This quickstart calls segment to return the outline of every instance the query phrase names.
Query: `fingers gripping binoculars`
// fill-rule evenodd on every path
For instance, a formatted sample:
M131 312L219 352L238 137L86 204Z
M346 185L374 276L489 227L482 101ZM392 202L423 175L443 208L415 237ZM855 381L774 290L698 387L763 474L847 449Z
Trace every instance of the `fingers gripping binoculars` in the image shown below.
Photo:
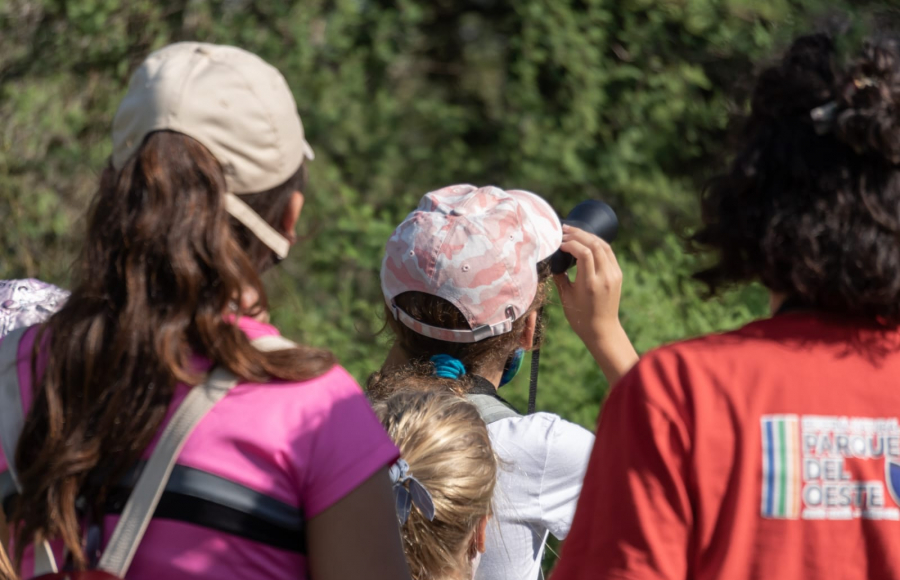
M573 208L565 219L561 220L563 224L573 226L595 235L610 244L616 237L618 232L618 221L614 210L606 203L596 200L588 200L580 203ZM560 274L571 268L575 263L575 259L571 254L558 250L550 257L550 269L553 274Z
M616 238L618 231L618 219L612 208L607 204L598 200L588 200L580 203L573 208L565 219L561 220L563 224L573 226L595 235L609 243ZM528 413L534 413L536 408L537 389L540 355L540 349L535 349L532 354L529 392ZM576 260L572 255L558 249L550 258L550 269L553 274L564 273L575 264ZM538 313L539 319L542 315L543 308Z

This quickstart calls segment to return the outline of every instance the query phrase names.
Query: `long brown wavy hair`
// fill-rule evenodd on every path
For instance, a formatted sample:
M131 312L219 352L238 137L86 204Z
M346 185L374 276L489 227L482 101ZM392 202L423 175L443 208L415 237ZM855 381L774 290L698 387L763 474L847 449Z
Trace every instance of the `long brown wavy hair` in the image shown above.
M272 261L270 252L226 213L224 203L225 184L222 170L215 158L198 142L180 133L158 132L148 136L138 153L118 172L108 168L103 174L88 217L86 238L72 294L65 306L41 330L32 360L36 372L38 348L46 358L16 454L23 491L13 507L17 568L25 547L37 538L62 538L79 570L86 567L75 500L86 497L95 517L100 517L107 490L136 462L159 429L178 383L199 384L206 373L191 363L193 354L201 354L246 381L305 380L326 372L335 362L331 353L306 347L269 353L257 351L227 315L256 315L267 307L259 272ZM292 192L301 188L305 175L300 171L284 185L248 199L256 211L278 229ZM241 311L241 293L248 288L256 291L261 299L248 311Z

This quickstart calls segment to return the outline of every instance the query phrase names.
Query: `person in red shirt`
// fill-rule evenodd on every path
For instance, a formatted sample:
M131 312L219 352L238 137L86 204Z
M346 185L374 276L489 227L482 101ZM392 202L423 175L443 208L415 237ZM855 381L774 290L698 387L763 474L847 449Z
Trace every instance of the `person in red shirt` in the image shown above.
M693 241L717 252L718 262L696 276L713 291L730 283L760 280L771 292L774 316L733 332L686 341L650 352L612 391L600 415L596 441L579 504L554 580L609 579L900 579L900 217L900 45L884 40L867 44L859 58L842 68L831 36L815 35L797 39L781 61L761 73L730 169L712 182L703 200L704 224Z

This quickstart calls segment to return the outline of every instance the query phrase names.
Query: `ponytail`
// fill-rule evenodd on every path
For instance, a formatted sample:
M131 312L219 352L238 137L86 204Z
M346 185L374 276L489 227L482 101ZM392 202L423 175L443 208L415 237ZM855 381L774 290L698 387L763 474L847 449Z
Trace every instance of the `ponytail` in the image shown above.
M392 386L383 390L392 394L374 403L374 410L409 466L409 473L431 496L435 510L433 520L429 520L418 505L401 526L402 539L412 578L416 580L465 580L472 577L472 559L475 554L475 540L479 523L492 513L492 500L497 478L498 461L492 449L487 428L475 407L460 396L440 391L440 387L429 383L448 380L402 372L380 378Z

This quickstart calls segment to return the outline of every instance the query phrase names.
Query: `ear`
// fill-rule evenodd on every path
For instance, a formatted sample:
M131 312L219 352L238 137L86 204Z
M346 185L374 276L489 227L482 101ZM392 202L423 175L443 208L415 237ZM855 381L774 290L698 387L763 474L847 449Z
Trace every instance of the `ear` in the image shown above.
M295 227L297 223L303 207L305 199L303 195L300 191L295 191L292 196L285 209L282 219L282 231L292 244L296 241Z
M534 345L534 339L536 331L537 319L538 311L533 311L526 316L525 327L520 340L520 346L527 350L531 350Z
M251 313L255 307L259 304L259 294L256 289L251 286L246 286L242 288L240 298L240 307L243 313ZM270 316L268 310L260 310L257 314L252 317L254 319L268 324Z
M490 516L485 515L480 519L477 525L474 540L475 547L478 552L483 554L486 550L486 529Z
M769 293L769 307L771 315L775 315L782 306L786 302L788 295L784 293L775 292L770 290Z

